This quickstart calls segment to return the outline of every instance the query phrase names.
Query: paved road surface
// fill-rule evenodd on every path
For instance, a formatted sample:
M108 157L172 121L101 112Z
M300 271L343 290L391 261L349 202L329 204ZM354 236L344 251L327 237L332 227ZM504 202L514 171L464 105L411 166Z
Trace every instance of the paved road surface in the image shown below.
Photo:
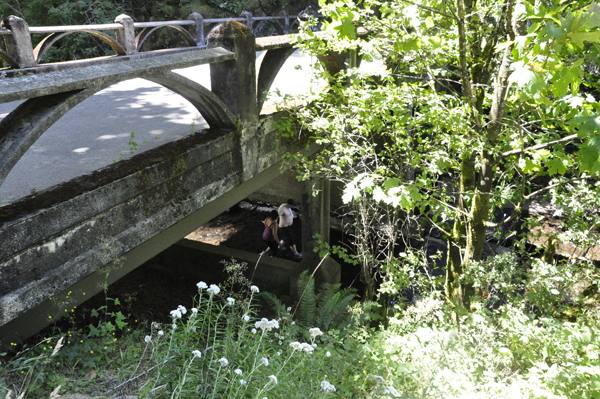
M34 190L38 191L106 166L116 161L131 157L128 145L132 131L138 144L136 152L145 151L185 136L208 126L192 105L180 96L161 86L142 79L135 79L111 86L79 104L42 135L14 167L0 188L0 206L27 195ZM311 59L296 52L288 60L273 84L272 92L277 89L283 94L299 94L318 84L311 81L309 70ZM210 88L209 66L201 66L176 71ZM0 104L0 119L6 116L18 103ZM295 69L298 64L303 69ZM270 102L276 101L271 97Z

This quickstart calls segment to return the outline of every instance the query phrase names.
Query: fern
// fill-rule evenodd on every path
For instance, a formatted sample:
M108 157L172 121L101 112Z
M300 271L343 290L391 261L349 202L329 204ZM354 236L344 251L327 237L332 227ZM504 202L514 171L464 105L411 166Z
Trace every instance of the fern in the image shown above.
M286 314L287 310L285 305L276 295L269 292L262 292L258 295L264 299L267 304L272 310L276 312L277 316L280 317Z
M305 333L310 328L317 327L324 331L331 329L337 329L341 331L350 324L351 318L348 312L348 307L354 300L357 290L352 288L347 288L341 289L341 284L325 284L317 295L315 288L314 280L309 276L306 270L299 276L298 283L298 294L301 296L297 299L298 307L295 317L297 323L302 327Z
M315 316L317 312L317 297L315 294L314 280L308 274L306 270L300 274L298 281L298 292L300 296L295 314L298 323L303 326L308 326L315 327Z

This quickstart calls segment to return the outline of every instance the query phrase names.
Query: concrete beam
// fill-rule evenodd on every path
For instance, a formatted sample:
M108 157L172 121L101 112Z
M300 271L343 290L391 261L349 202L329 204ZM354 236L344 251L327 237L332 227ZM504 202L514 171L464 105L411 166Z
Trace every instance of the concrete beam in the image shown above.
M104 86L130 79L147 76L177 69L206 64L220 63L235 59L235 53L222 48L213 48L209 50L198 50L174 53L167 53L151 57L140 55L131 57L128 62L116 62L108 64L99 64L70 69L53 71L43 74L43 78L38 74L26 74L22 76L0 79L0 103L7 102L89 88L89 87Z

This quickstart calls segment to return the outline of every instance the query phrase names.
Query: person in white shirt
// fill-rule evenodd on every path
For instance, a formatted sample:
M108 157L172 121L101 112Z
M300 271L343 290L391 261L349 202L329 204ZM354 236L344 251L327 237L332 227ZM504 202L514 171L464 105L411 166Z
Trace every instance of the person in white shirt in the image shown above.
M291 207L297 205L293 199L288 199L285 203L280 206L278 210L279 219L278 232L279 237L286 243L288 247L292 252L294 257L301 258L302 254L297 251L293 234L291 227L295 216L291 208Z

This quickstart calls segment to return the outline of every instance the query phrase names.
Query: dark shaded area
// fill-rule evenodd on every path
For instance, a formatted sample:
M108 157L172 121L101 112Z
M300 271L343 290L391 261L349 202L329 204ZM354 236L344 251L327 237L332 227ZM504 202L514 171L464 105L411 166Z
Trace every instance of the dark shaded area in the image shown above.
M39 342L40 337L51 335L59 329L64 330L78 328L86 331L89 324L97 324L99 319L90 317L92 311L107 306L108 312L121 312L125 315L130 327L140 325L148 327L151 322L171 323L170 311L182 305L189 309L193 306L193 300L197 292L196 282L203 281L209 284L219 284L227 278L222 262L227 259L217 255L196 251L190 248L174 246L138 268L76 308L72 317L61 319L29 340L30 345ZM258 253L267 248L262 239L263 221L275 206L264 206L247 202L242 202L209 222L188 236L207 243ZM362 284L359 279L360 266L346 265L337 257L333 256L342 266L342 285L362 289ZM349 243L349 239L337 230L331 230L332 244ZM293 223L294 233L299 243L301 238L301 216ZM255 265L248 265L248 277ZM267 317L270 310L266 308L261 310ZM114 299L118 299L119 305L114 305ZM284 251L280 251L280 256L285 256Z

